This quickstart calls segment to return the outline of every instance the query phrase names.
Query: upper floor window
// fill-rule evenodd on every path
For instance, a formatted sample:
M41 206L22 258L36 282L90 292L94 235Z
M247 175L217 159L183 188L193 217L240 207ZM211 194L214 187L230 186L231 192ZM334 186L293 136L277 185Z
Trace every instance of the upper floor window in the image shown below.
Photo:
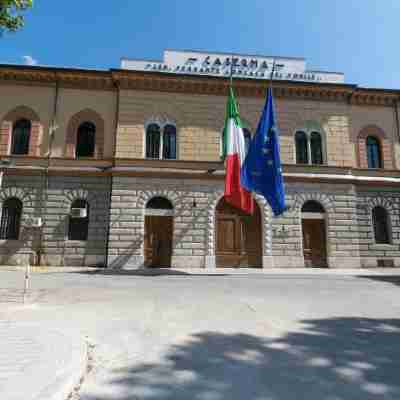
M308 164L309 157L308 154L308 142L307 137L305 132L299 131L297 131L295 136L296 156L296 163L299 164Z
M21 119L16 121L13 126L12 137L11 154L16 155L25 155L29 154L29 147L31 132L31 122L26 119Z
M296 159L296 164L323 164L323 148L322 137L320 133L316 131L313 131L309 133L302 131L297 131L295 135Z
M146 133L146 158L160 159L176 159L176 146L177 148L176 139L176 127L171 124L166 124L162 129L158 123L152 123L147 126Z
M386 244L390 243L389 224L389 219L387 211L381 206L376 206L372 211L372 219L373 223L374 231L375 242L379 244Z
M322 141L321 134L318 132L312 132L310 136L311 157L311 163L314 164L322 164L323 162L322 145Z
M10 198L5 200L3 204L2 211L0 227L0 239L5 240L19 240L20 225L22 212L22 203L19 199L15 198Z
M373 136L368 136L366 140L367 156L367 160L368 168L382 168L382 164L381 149L379 140Z
M86 241L88 237L89 219L89 204L86 200L82 199L78 199L73 202L71 206L71 214L69 218L68 240L73 240ZM79 215L79 212L74 211L79 209L83 210L83 214Z
M77 134L76 151L76 155L75 153L76 158L87 157L93 157L95 153L95 146L96 126L91 122L83 122L78 128Z
M176 159L176 130L175 126L169 124L164 127L163 138L162 149L163 147L163 158L166 159Z

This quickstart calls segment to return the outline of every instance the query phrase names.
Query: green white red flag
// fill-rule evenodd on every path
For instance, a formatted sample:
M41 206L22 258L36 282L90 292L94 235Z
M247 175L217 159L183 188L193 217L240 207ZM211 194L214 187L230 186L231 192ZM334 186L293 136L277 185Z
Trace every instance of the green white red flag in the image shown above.
M240 171L245 159L246 154L244 134L237 104L232 87L230 87L227 105L225 125L223 135L223 156L225 157L226 165L225 194L225 200L232 205L248 214L252 214L254 209L254 201L251 194L241 185L240 178Z

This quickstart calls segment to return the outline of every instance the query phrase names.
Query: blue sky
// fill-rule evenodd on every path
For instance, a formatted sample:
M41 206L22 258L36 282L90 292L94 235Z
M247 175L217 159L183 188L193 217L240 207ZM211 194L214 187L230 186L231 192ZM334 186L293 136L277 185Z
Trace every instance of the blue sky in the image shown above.
M160 59L165 48L203 50L279 56L306 57L309 69L345 72L346 82L369 87L400 88L400 0L182 0L63 0L35 0L35 8L26 15L26 28L15 34L8 34L0 38L0 63L36 63L40 65L47 65L105 69L119 67L120 57Z

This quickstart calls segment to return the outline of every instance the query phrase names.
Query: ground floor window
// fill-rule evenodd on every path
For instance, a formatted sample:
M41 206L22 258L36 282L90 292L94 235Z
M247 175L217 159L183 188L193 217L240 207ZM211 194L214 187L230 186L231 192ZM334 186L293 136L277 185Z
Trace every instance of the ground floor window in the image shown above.
M73 240L86 241L88 237L89 217L89 205L87 201L82 199L78 199L73 202L71 208L71 212L69 218L68 240ZM77 211L81 209L83 211Z
M0 239L5 240L19 240L20 225L22 210L22 203L19 199L11 198L4 201L2 209L1 221L0 228Z

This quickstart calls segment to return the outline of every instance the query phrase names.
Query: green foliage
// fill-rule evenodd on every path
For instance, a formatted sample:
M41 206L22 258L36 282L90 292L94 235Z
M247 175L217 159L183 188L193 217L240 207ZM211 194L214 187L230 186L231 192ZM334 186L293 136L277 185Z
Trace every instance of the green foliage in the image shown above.
M27 10L33 6L33 0L0 0L0 34L4 31L9 31L13 32L17 30L23 26L24 22L23 15L22 17L21 12Z

